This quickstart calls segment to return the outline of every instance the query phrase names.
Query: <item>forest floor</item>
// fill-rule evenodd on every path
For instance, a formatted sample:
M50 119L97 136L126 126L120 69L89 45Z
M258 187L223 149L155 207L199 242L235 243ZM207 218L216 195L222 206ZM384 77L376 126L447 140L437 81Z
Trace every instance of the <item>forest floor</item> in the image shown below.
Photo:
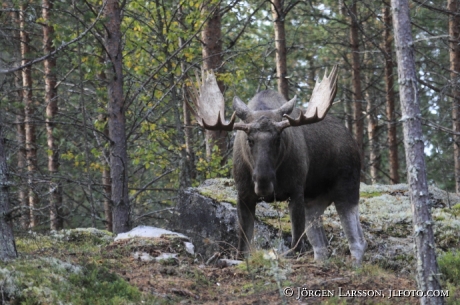
M249 260L237 266L224 267L213 264L207 265L198 258L186 253L181 247L182 240L172 237L150 238L136 238L116 241L79 233L69 230L70 234L59 236L26 235L17 238L18 250L23 265L41 258L55 258L59 263L80 266L86 270L98 270L96 281L91 282L94 276L84 271L85 276L70 279L60 275L56 288L49 284L45 287L47 281L39 277L54 278L59 276L42 261L28 267L34 270L41 270L38 274L16 266L15 271L24 270L21 279L10 280L16 283L16 295L8 294L8 280L4 281L1 291L3 304L60 304L63 300L58 298L66 291L53 294L52 289L67 289L73 293L77 290L85 291L96 290L86 295L70 297L72 304L330 304L419 304L418 297L394 296L395 292L415 290L416 284L413 274L386 270L372 264L364 263L360 268L352 268L346 257L334 258L322 263L314 262L311 253L295 258L277 258L265 251L256 251ZM141 252L157 257L162 253L177 253L177 257L158 261L144 261L133 254ZM133 286L141 293L133 294L124 286L111 287L110 282L121 279L129 286ZM115 291L112 296L98 296L98 290ZM0 263L0 286L2 286L2 267ZM451 290L450 298L459 298L458 291L456 297ZM67 281L71 281L74 286L63 285ZM101 283L106 283L101 287L97 286ZM286 292L293 296L284 296Z
M271 250L255 250L247 260L236 266L228 266L218 259L211 262L209 258L190 253L182 237L167 235L156 237L132 237L116 240L110 232L91 228L64 230L43 235L34 232L24 233L16 232L16 242L19 258L11 262L0 262L0 304L84 304L99 305L116 304L353 304L419 304L420 298L413 295L417 288L415 277L416 261L413 254L413 242L410 204L406 185L386 186L361 186L360 218L368 245L363 264L359 268L352 267L347 243L341 232L340 222L334 210L326 211L324 219L325 230L330 241L331 258L323 262L315 262L311 251L294 258L279 257ZM460 305L460 238L458 233L460 228L460 197L431 187L432 213L435 223L435 234L443 293L447 293L446 305Z

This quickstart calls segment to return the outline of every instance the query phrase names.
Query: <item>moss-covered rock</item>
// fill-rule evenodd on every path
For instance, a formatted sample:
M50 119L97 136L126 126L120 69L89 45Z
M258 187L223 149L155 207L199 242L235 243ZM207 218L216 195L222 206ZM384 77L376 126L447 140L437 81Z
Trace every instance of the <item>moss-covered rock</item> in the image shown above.
M71 229L56 231L51 231L50 237L54 238L61 241L82 242L89 242L97 244L101 244L108 243L112 242L114 238L114 234L108 231L94 228L77 228L75 229Z
M387 269L400 270L408 270L411 266L414 256L412 229L412 211L409 196L409 188L407 184L387 185L372 185L360 184L360 219L369 245L365 256L366 260L377 264ZM430 186L430 203L433 214L436 243L439 248L445 251L460 246L460 223L459 208L460 196ZM290 221L286 202L280 202L272 204L262 202L257 205L256 215L261 224L281 233L285 246L290 244ZM330 242L331 255L345 255L349 253L348 244L342 230L339 218L333 205L324 212L323 221L326 233ZM200 195L211 198L217 202L234 203L237 195L233 181L229 179L211 179L206 181L196 189ZM264 244L266 248L277 247L269 242ZM257 234L257 223L255 240L264 238Z
M52 257L44 257L32 258L28 257L15 260L8 264L0 264L0 290L5 304L129 304L135 304L140 300L141 294L138 290L116 275L103 268L92 265L81 266Z

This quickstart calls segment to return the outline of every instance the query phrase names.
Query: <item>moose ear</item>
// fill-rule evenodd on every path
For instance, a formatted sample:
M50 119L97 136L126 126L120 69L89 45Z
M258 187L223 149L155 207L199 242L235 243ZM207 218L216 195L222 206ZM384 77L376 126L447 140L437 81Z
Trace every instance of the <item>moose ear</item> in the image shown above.
M233 100L233 109L236 113L236 114L241 120L246 121L246 120L249 116L251 111L250 110L247 106L239 97L235 96Z
M296 100L296 96L294 96L294 98L287 102L275 111L282 116L286 114L290 114L293 110L295 106Z

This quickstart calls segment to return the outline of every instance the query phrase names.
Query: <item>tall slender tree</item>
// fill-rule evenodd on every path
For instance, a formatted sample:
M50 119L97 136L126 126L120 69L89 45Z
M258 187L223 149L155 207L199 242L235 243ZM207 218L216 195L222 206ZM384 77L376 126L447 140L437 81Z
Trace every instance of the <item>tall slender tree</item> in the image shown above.
M361 166L364 170L364 151L363 147L364 125L364 119L362 111L363 95L361 84L361 63L360 59L359 36L359 24L356 3L357 5L357 0L352 0L351 6L349 7L348 12L350 16L350 40L352 59L351 57L352 67L352 81L354 101L354 127L355 135L361 154Z
M289 87L287 75L287 55L286 40L285 25L286 9L284 6L284 0L273 0L271 6L272 12L272 16L274 23L275 44L276 54L276 70L277 76L278 92L284 96L289 101Z
M389 159L389 168L390 184L396 184L400 182L399 171L398 143L397 132L397 123L395 117L395 98L394 85L393 66L392 45L393 37L391 31L391 17L389 4L384 3L383 11L384 31L383 43L384 57L385 62L384 66L386 101L386 109L388 133Z
M104 42L106 51L106 73L108 85L108 120L110 144L111 192L112 197L111 200L113 207L113 231L116 233L126 232L131 228L130 213L130 204L128 194L128 161L126 131L125 107L123 89L123 77L122 34L121 29L122 9L118 0L105 0L104 15L106 19L105 26L106 33Z
M371 181L374 185L378 180L378 175L380 167L380 161L379 144L378 131L379 127L376 112L377 114L377 106L374 101L374 97L371 96L368 89L365 94L367 102L366 113L367 111L367 131L369 142L369 170Z
M28 193L29 199L30 217L29 227L34 228L37 224L37 217L35 213L35 209L38 208L39 200L34 188L33 189L35 176L38 169L37 160L37 152L35 126L33 121L34 109L32 86L32 76L31 65L22 69L23 91L22 95L24 104L25 137L26 160L28 173L28 182L29 188ZM31 59L30 38L26 28L26 13L27 5L23 3L20 7L19 19L20 23L21 55L22 59L21 64L24 65L28 63Z
M17 253L14 238L12 227L10 211L9 197L8 188L9 190L8 172L4 147L4 141L2 132L3 128L2 116L0 114L0 261L5 261L13 259L17 257Z
M449 46L450 68L451 85L452 87L451 91L452 97L452 114L453 128L454 132L460 132L460 88L458 84L460 69L460 16L459 14L460 4L458 0L448 0L448 10L450 11L449 18ZM453 134L455 179L455 184L456 192L460 194L460 136Z
M433 228L434 223L431 216L424 153L424 146L421 122L420 102L417 90L417 83L415 65L414 50L408 0L391 0L398 67L398 76L400 88L400 95L407 168L407 179L410 190L410 200L412 205L414 234L415 238L417 266L417 276L418 288L424 291L441 289L439 278L439 272L436 258ZM444 304L443 298L420 297L421 304Z
M25 138L24 114L22 82L22 72L17 70L14 74L14 82L16 90L17 101L21 104L17 109L16 118L16 139L18 147L17 160L17 173L20 178L21 176L21 182L26 173L26 161ZM29 225L28 201L27 188L24 183L19 183L17 194L18 201L21 208L21 216L20 221L22 229L27 229ZM17 53L21 55L20 32L21 31L15 30L13 31L14 47ZM13 27L19 28L20 24L19 17L19 12L15 11L10 13Z
M222 42L221 23L220 2L210 0L206 0L203 4L202 9L203 18L207 18L201 34L202 44L203 42L202 48L203 64L202 68L204 71L213 70L217 72L221 67L223 63L222 60ZM215 131L205 130L206 140L206 155L208 159L210 159L214 145L218 145L220 156L225 156L227 152L227 131ZM223 93L224 89L224 86L222 82L218 81L219 88Z
M62 206L62 186L57 175L59 171L59 150L57 144L59 140L55 131L55 118L58 111L58 104L56 68L56 57L49 57L43 61L44 65L45 83L46 124L48 151L48 170L50 174L49 195L50 193L50 228L53 230L63 229ZM53 10L53 0L42 0L42 16L44 21L43 30L43 43L45 55L52 52L56 49L53 44L54 32L54 27L52 24L50 13Z

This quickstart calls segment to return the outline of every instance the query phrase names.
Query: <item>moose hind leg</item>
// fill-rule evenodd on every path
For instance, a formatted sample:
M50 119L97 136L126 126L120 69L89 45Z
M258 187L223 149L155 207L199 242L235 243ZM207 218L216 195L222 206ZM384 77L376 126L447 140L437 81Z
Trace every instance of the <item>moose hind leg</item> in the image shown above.
M306 207L306 231L308 239L313 248L314 252L314 260L321 261L327 259L329 255L327 247L328 243L324 229L322 220L322 216L326 208L330 205L331 201L323 197L318 197L313 200L307 202Z
M348 240L350 252L354 262L354 265L358 266L361 264L367 245L361 226L359 219L359 207L357 203L351 205L347 202L336 202L335 206L341 221L342 226Z

